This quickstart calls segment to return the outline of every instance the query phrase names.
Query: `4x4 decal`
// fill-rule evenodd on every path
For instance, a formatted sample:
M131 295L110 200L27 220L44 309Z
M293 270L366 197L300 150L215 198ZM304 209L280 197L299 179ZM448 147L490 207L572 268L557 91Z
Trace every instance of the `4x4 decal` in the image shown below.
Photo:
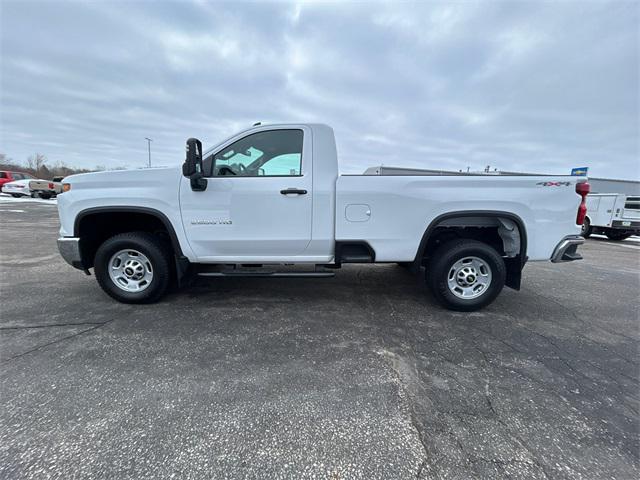
M561 182L555 181L548 181L544 182L538 182L536 185L548 187L549 186L570 186L572 182L565 181Z

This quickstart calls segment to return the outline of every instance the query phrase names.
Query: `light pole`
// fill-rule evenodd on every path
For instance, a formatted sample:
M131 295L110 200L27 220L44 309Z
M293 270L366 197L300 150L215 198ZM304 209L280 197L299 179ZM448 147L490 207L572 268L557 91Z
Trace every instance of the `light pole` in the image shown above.
M150 148L150 144L153 140L147 137L144 138L148 141L148 167L151 167L151 157Z

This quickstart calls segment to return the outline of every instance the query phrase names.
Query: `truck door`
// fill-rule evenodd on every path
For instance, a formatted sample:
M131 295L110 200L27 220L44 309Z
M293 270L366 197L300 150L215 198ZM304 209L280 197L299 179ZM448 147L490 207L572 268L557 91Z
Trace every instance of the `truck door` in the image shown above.
M268 127L233 140L204 157L204 173L209 183L205 191L192 191L188 179L183 178L180 189L180 199L183 225L191 247L200 261L265 261L271 257L275 260L303 254L311 239L312 213L312 153L310 133L307 127L293 128Z

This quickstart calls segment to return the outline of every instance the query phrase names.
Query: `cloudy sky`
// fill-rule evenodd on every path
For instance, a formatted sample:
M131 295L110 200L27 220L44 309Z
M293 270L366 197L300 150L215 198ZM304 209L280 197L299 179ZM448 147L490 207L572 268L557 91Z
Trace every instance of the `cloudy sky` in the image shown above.
M1 0L1 110L0 151L20 162L35 152L45 153L52 164L61 161L73 166L140 167L147 163L146 137L151 137L153 164L178 164L183 160L185 138L197 135L207 147L254 122L326 122L335 128L342 172L353 173L378 164L447 169L481 169L487 165L507 170L565 173L572 167L588 165L593 176L639 179L639 87L640 1L619 1L403 3L253 2L86 2Z

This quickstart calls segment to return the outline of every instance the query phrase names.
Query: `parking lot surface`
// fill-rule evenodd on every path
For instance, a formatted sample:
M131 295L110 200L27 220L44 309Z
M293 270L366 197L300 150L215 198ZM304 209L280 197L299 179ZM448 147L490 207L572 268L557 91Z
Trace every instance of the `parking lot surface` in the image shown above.
M469 314L449 312L435 305L421 282L397 265L346 266L332 279L203 279L156 305L132 306L116 303L101 292L94 279L66 265L56 252L57 211L50 203L0 203L0 396L0 478L325 478L329 479L526 478L639 478L639 406L640 244L589 240L582 250L585 260L568 264L537 263L526 266L522 292L506 289L496 302L483 311Z

